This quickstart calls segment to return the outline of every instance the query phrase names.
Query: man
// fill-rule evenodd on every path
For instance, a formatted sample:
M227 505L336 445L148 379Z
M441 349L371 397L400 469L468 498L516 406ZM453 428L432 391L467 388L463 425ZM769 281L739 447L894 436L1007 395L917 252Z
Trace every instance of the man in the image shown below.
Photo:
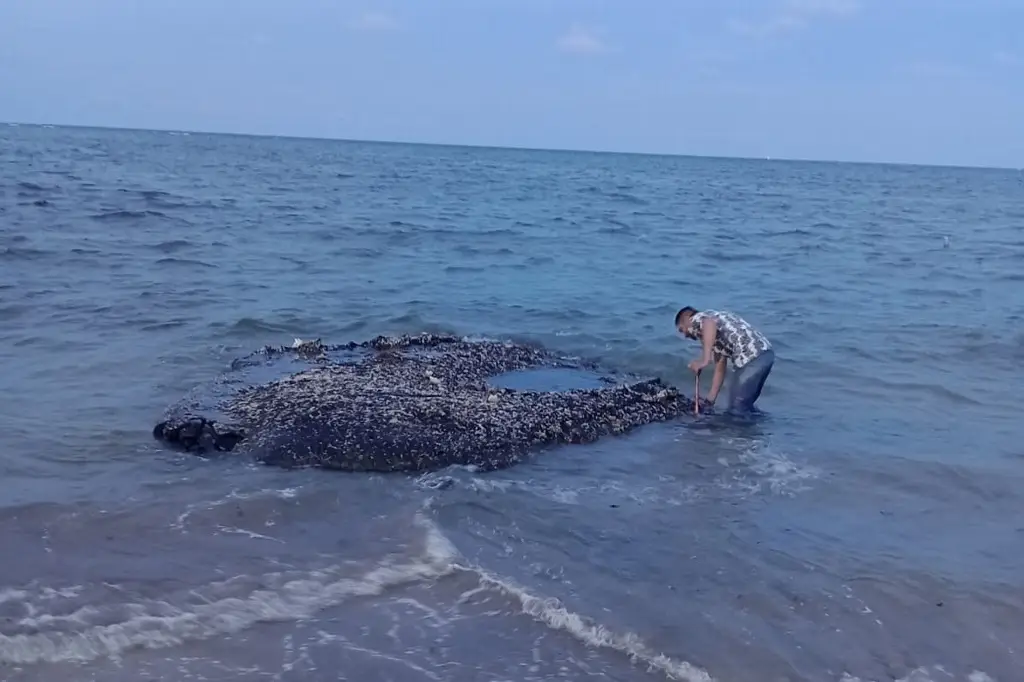
M713 406L724 381L728 359L732 360L734 368L730 390L729 411L750 411L759 397L766 379L774 364L775 355L769 340L746 321L734 313L714 310L698 311L692 307L686 306L679 310L675 318L676 329L689 338L701 341L702 355L687 366L697 374L715 359L715 366L711 389L707 398Z

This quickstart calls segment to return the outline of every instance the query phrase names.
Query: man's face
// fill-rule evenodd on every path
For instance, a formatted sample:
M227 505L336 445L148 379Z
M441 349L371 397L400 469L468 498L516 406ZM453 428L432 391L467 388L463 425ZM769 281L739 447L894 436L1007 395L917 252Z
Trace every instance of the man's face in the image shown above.
M686 337L691 339L696 337L689 331L689 326L692 315L686 313L680 320L677 330Z

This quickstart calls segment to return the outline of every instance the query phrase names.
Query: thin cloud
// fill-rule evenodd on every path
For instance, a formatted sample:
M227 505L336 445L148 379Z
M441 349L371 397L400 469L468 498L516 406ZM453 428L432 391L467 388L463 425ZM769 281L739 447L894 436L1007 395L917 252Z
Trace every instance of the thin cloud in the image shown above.
M726 27L734 33L751 37L766 37L793 32L807 28L813 20L820 18L843 19L851 17L860 11L861 6L858 0L787 0L775 15L760 21L729 20Z
M366 11L349 23L351 29L362 31L375 32L381 32L397 30L400 26L397 20L392 16L386 13Z
M595 54L607 51L607 46L595 31L579 24L573 23L566 33L557 40L557 47L564 52L575 54Z

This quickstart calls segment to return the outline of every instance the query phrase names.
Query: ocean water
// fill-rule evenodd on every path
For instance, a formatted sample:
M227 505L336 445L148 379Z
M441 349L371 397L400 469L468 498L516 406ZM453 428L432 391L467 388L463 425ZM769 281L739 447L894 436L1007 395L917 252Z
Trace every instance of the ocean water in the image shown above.
M11 682L33 680L687 680L691 682L1024 680L1024 427L1024 176L1019 171L569 153L4 125L0 137L0 678ZM767 333L779 356L752 423L683 418L590 445L549 449L518 467L488 474L459 468L417 476L278 470L235 458L207 460L162 449L149 434L165 407L257 347L319 337L330 343L423 330L530 340L693 389L686 365L698 348L674 333L672 315L683 304L736 310Z

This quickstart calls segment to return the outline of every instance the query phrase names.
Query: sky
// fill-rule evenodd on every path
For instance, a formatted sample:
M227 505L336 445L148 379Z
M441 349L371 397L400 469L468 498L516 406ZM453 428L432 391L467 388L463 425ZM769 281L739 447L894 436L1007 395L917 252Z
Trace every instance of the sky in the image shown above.
M0 0L0 121L505 146L703 155L1024 167L1024 0L364 0Z

